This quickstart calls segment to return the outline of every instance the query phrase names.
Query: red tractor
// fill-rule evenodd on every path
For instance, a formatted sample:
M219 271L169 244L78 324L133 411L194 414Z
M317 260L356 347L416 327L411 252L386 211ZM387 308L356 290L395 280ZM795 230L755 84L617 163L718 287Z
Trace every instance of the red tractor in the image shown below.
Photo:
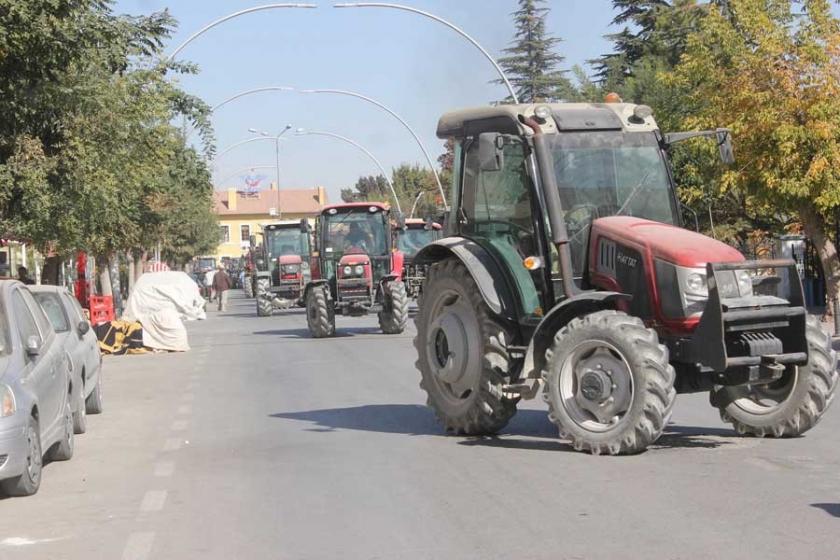
M256 235L251 238L251 252L255 267L252 273L254 294L257 306L257 315L261 317L270 316L275 308L284 309L303 303L303 288L310 278L309 266L310 242L306 219L299 221L280 221L262 225L261 230L262 244L257 244Z
M378 312L379 324L385 334L398 334L403 332L408 314L408 300L401 276L404 256L396 249L389 224L391 211L386 204L365 202L325 206L316 222L315 245L311 260L312 281L306 285L304 298L307 311L308 327L313 337L320 338L333 336L335 332L335 315L360 316L374 311Z
M626 454L641 452L663 433L678 393L706 391L724 421L732 423L739 434L780 437L800 435L816 425L832 400L839 376L829 338L804 308L802 286L793 261L747 261L735 248L683 228L667 152L673 143L693 137L714 137L726 164L734 161L728 130L661 134L649 107L622 103L576 104L499 105L444 114L438 125L439 138L456 138L453 198L444 238L422 249L413 262L430 266L416 315L418 366L429 403L448 432L472 435L497 433L515 413L518 400L534 398L542 387L550 419L575 449L593 453Z
M395 227L394 232L397 239L397 247L404 256L404 262L402 277L409 298L416 299L420 293L428 266L414 264L414 258L421 249L441 237L441 225L431 220L413 219L406 219L404 227Z

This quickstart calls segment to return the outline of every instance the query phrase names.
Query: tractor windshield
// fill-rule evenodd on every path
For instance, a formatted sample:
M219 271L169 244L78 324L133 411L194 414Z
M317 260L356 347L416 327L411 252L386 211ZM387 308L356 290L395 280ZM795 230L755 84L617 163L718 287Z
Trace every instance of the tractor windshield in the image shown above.
M582 218L586 221L612 215L630 215L669 224L677 224L675 203L666 166L657 139L653 133L629 133L618 131L588 131L584 132L564 132L550 137L555 172L562 202L568 220L578 221Z
M308 236L301 233L299 228L296 224L294 227L288 227L280 229L267 229L266 232L269 256L272 259L279 256L288 255L298 255L303 258L307 258L309 253Z
M440 238L440 230L428 229L424 226L422 227L410 227L404 230L397 230L397 241L398 249L408 256L413 256L419 252L424 246Z
M387 222L383 211L370 212L368 208L364 207L341 213L331 214L326 214L324 249L326 253L336 257L349 252L362 252L372 256L380 256L388 254Z

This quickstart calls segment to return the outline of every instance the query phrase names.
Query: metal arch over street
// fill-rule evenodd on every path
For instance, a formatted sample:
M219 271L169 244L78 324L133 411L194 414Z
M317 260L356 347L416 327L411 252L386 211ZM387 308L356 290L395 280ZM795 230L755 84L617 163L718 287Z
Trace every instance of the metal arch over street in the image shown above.
M212 22L193 34L176 48L172 53L167 56L166 60L170 62L187 46L194 40L211 29L225 22L243 15L265 10L289 8L305 8L310 9L319 7L315 4L295 3L273 3L249 8L227 15Z
M325 136L341 140L354 146L358 149L366 154L375 164L385 178L391 191L398 213L402 214L401 206L394 187L384 168L377 158L367 149L353 140L344 136L330 132L320 131L298 130L296 133L297 136L312 135Z
M397 119L412 136L423 153L434 176L446 211L449 211L447 198L434 163L429 152L411 125L401 116L383 103L368 96L353 91L338 89L321 88L313 89L300 89L288 86L266 86L250 89L236 94L215 105L211 110L211 114L229 103L246 96L263 92L273 91L286 92L294 92L308 94L331 94L348 96L363 100L378 107Z
M361 2L357 3L341 3L332 5L335 8L384 8L395 9L410 12L429 18L448 27L460 35L478 49L494 67L507 88L511 97L515 104L519 103L518 96L504 72L492 55L485 49L471 36L464 30L452 23L442 18L431 13L408 6L390 3L366 2Z
M270 141L275 142L276 138L272 136L258 136L237 142L229 146L216 155L213 161L214 163L220 159L220 158L234 149L241 146L252 142L261 141Z

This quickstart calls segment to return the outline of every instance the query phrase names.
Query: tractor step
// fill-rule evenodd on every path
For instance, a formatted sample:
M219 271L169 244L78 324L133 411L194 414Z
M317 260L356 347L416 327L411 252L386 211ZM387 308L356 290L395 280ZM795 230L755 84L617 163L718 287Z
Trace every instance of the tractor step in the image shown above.
M527 400L531 399L535 397L540 387L540 380L536 379L531 379L527 381L529 382L508 384L502 386L502 392L509 395L515 395Z

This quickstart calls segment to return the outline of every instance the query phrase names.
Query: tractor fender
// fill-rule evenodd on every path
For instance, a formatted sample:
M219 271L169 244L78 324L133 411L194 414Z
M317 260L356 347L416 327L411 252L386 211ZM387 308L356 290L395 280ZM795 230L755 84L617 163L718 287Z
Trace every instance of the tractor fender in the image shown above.
M305 285L303 293L301 297L302 301L305 302L308 296L309 291L314 287L328 284L328 280L324 279L315 279L317 280L312 280ZM332 300L332 296L330 290L327 290L327 296L328 300Z
M466 267L478 287L483 299L493 313L511 320L515 320L515 305L512 291L506 282L502 269L490 253L485 249L473 241L462 237L448 237L436 241L423 247L414 258L413 263L419 265L430 265L453 256L459 259Z
M576 317L604 309L616 309L618 302L631 299L631 295L618 292L606 291L592 291L581 293L569 298L554 306L542 319L536 328L526 351L522 373L522 378L539 377L545 363L545 353L557 332Z

